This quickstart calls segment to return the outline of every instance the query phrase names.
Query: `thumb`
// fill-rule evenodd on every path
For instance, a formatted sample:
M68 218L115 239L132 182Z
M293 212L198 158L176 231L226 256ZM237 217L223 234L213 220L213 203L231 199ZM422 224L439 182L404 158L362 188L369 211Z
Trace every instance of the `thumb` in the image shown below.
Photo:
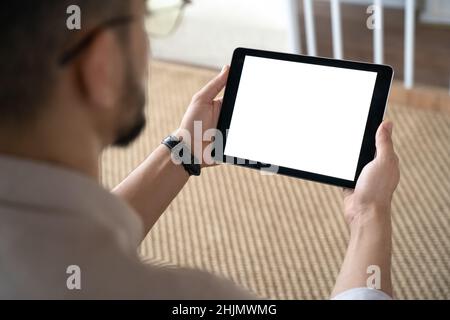
M223 67L221 72L197 93L196 98L203 101L210 102L216 97L225 86L228 78L229 70L229 66L227 65Z
M376 134L376 143L377 157L389 158L395 154L393 145L392 138L393 123L389 121L384 121L379 127Z

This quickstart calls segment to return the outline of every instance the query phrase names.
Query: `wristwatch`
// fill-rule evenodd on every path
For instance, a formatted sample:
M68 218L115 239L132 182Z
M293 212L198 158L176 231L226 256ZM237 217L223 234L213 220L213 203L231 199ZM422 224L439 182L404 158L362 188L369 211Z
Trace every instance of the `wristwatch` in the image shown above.
M188 146L182 141L182 139L172 135L167 136L161 143L168 147L171 152L173 157L181 163L186 172L190 175L199 176L201 172L201 168L200 163L197 159L192 153ZM183 157L184 152L188 152L190 155L189 159L186 161L185 157Z

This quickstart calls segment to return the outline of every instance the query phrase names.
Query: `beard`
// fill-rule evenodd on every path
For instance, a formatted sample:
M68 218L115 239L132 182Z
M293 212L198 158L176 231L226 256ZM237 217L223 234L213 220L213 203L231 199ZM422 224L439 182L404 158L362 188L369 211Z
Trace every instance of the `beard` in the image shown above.
M126 108L125 112L129 114L130 110L136 114L131 122L121 127L113 144L114 146L121 147L126 147L138 138L144 129L146 125L145 107L146 103L146 92L138 83L131 70L133 70L129 64L126 80L126 87L124 91L123 97L121 100L121 105Z
M120 133L113 144L114 146L121 147L126 147L137 139L140 135L144 129L146 125L146 121L145 114L141 113L127 130Z

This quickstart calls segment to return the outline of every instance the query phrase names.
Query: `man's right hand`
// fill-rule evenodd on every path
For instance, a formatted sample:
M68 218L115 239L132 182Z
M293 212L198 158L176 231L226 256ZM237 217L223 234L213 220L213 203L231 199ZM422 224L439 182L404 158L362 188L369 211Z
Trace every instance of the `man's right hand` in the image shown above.
M380 281L378 289L392 297L391 270L391 222L390 209L393 194L399 182L400 175L398 158L395 153L392 141L392 122L383 122L378 129L376 136L376 145L377 153L375 159L364 167L354 190L344 190L344 200L345 218L350 227L350 238L345 258L332 295L333 297L347 290L355 288L367 288L369 276L368 269L377 266L380 273L376 274ZM366 293L373 291L362 291Z
M377 130L376 139L376 155L375 159L364 167L357 182L355 189L344 189L344 199L345 219L350 226L363 215L368 212L376 212L388 215L390 211L390 206L393 194L399 182L400 177L399 160L394 150L392 139L392 132L393 126L392 122L383 122Z

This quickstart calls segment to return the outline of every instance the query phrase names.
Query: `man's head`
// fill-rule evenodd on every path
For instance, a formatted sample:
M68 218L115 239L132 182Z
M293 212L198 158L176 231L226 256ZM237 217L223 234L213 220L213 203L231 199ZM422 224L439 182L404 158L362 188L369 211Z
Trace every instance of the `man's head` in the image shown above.
M2 45L0 49L0 128L26 128L48 114L59 115L50 118L80 123L80 130L90 130L104 146L109 144L126 145L138 135L145 123L144 111L147 75L148 41L144 26L146 7L144 0L8 0L1 13L0 30ZM77 5L81 10L81 30L68 30L66 22L70 16L67 12L67 8L72 5ZM61 58L88 38L92 31L103 25L83 47L62 64ZM126 18L123 23L107 25L106 22L122 17Z

